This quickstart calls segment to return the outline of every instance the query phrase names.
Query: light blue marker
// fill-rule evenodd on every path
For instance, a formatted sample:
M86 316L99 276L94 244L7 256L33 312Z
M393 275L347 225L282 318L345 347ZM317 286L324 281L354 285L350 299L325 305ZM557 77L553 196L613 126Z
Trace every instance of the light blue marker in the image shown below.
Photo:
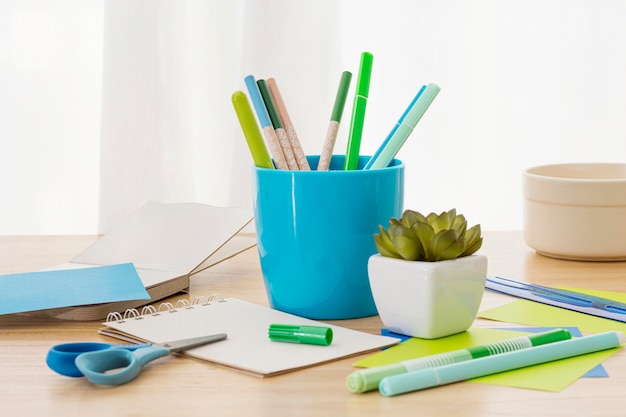
M431 83L425 89L416 102L408 112L402 123L398 127L380 154L372 164L370 169L381 169L387 167L391 161L408 138L417 124L425 113L439 92L441 88L435 84Z
M379 390L383 396L393 396L405 393L434 387L506 371L581 355L617 347L626 341L622 332L611 331L603 333L551 343L526 349L519 350L438 367L420 370L403 374L390 376L383 378L379 385Z
M262 98L259 88L253 75L248 75L244 80L246 85L252 102L258 117L260 123L262 128L264 128L268 126L272 126L268 111Z
M376 160L390 140L398 128L402 123L413 106L414 106L418 99L426 88L424 84L418 92L393 128L376 152L368 161L364 167L365 170L370 169L375 160Z

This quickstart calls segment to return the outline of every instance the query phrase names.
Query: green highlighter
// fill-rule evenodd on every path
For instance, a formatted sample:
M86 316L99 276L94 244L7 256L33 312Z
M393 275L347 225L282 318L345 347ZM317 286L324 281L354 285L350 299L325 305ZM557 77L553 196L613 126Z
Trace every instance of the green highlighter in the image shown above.
M369 94L370 84L373 62L373 55L368 52L361 53L361 59L355 94L347 148L344 164L344 170L354 170L358 169L359 156L361 140L364 127L365 112Z
M502 353L515 351L564 340L571 339L571 333L565 329L555 329L549 331L526 336L522 336L489 344L462 349L381 366L355 371L347 377L347 386L350 391L356 393L361 393L377 389L381 380L388 376L403 374L413 371L447 365Z
M241 91L237 91L232 94L231 100L239 121L255 165L263 168L274 169L273 163L249 103L245 94Z

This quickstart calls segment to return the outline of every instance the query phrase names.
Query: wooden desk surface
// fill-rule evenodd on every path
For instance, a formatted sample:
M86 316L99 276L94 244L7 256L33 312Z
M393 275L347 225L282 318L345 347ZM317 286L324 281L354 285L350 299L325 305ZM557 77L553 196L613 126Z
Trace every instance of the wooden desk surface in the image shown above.
M76 416L172 416L176 415L255 416L322 416L419 415L428 417L459 415L466 417L481 416L623 416L626 405L623 389L626 385L626 355L622 350L604 363L611 378L582 378L560 393L553 393L464 382L391 398L373 392L362 395L351 394L345 387L345 378L353 369L351 365L359 356L267 379L260 379L190 359L170 356L153 363L133 382L119 387L101 387L92 385L85 380L62 377L48 369L44 360L50 345L73 341L115 341L97 334L98 322L71 322L14 315L0 317L0 411L5 415ZM547 285L566 285L598 289L626 291L626 262L606 263L590 263L556 260L538 255L524 245L520 232L485 232L485 243L481 252L489 256L489 274L507 276ZM64 262L94 241L94 236L50 237L0 237L0 273L30 271ZM217 292L267 306L256 249L251 249L192 278L190 297ZM335 322L340 325L377 334L381 326L380 318L376 317ZM483 309L511 300L504 296L486 291ZM488 325L478 320L476 325Z

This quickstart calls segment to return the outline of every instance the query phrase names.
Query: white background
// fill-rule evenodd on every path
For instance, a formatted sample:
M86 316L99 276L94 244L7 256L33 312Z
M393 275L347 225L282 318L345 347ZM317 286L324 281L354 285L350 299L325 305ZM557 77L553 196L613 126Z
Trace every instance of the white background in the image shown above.
M374 53L374 65L361 154L373 153L421 85L432 81L443 89L398 156L406 163L405 207L427 212L455 208L486 230L522 229L521 174L526 167L547 163L597 161L626 162L626 2L582 0L503 1L493 0L393 1L304 1L270 0L206 1L0 0L0 234L87 234L103 232L146 201L196 201L217 205L250 206L250 157L230 103L230 93L244 87L243 76L276 77L307 154L319 154L340 73L348 69L356 75L361 51ZM354 81L335 152L344 153Z

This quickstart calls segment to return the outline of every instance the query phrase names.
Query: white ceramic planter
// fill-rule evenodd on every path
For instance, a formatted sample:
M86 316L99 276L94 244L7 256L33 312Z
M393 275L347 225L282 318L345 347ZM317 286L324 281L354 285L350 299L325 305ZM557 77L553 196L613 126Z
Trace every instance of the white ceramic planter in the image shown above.
M386 257L376 254L369 258L368 265L369 280L375 304L382 321L388 330L410 336L431 339L447 336L465 331L471 326L477 314L484 292L487 270L487 257L483 255L472 255L452 260L437 262L408 261Z

